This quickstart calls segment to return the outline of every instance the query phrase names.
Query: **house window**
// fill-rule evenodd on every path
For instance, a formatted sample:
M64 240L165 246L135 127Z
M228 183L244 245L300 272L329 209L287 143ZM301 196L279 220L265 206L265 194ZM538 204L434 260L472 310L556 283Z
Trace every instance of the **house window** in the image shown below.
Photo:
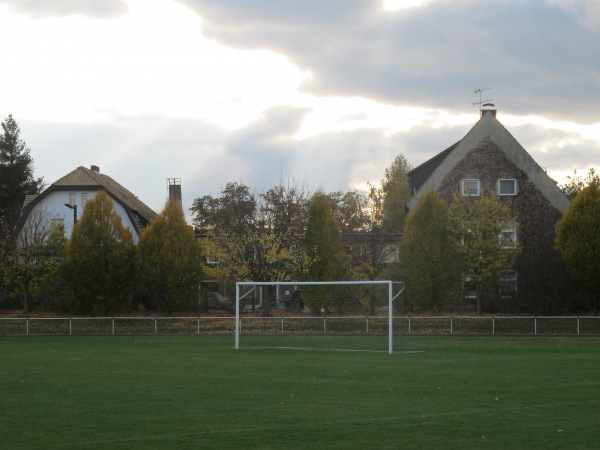
M73 206L74 205L76 204L76 193L69 193L69 205Z
M500 296L503 298L515 298L517 293L517 272L514 270L510 270L506 271L503 271L500 276L499 281Z
M87 201L88 199L88 193L81 193L81 206L83 207Z
M515 196L517 193L517 183L516 179L498 179L498 195L503 196Z
M502 249L512 249L516 248L517 244L517 228L515 222L505 222L501 224L501 228L499 238L499 243Z
M388 245L384 245L381 249L381 257L384 262L390 262L397 261L399 258L399 247L398 245L390 244L386 244Z
M466 179L462 181L462 196L480 196L480 180L476 179Z

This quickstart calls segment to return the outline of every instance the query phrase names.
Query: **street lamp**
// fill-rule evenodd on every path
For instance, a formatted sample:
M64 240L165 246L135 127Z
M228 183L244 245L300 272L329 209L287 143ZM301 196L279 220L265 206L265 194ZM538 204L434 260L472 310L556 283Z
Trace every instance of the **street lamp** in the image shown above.
M77 222L77 205L75 204L72 205L68 203L65 203L64 205L69 208L73 210L73 224L74 226Z

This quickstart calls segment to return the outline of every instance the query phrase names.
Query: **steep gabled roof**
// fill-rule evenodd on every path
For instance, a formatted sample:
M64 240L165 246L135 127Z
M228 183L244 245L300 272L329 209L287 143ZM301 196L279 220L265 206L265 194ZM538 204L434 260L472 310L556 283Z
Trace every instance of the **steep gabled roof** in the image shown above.
M408 172L408 176L411 194L414 195L427 180L435 170L443 161L450 152L460 143L458 142L445 150Z
M43 198L51 192L55 191L87 188L91 190L102 189L106 190L110 196L124 207L136 230L139 234L143 229L157 214L132 193L109 176L100 173L99 170L91 170L81 166L74 170L53 183L43 192L35 198L26 198L24 206L32 207Z
M481 118L467 134L464 138L450 147L409 172L409 181L413 195L407 206L411 209L415 206L422 194L430 189L438 189L444 179L453 169L471 151L477 148L482 141L489 139L498 147L513 164L527 175L529 179L549 202L553 206L562 213L566 211L569 205L568 199L540 166L533 159L529 154L495 117L495 110L483 110Z

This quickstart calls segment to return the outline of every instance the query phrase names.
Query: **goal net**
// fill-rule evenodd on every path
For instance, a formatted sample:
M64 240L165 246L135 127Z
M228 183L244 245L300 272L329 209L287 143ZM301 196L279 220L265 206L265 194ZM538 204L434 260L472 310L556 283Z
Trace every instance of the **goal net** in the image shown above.
M236 299L235 348L289 348L319 350L371 351L393 352L394 325L393 320L393 301L403 292L404 284L381 280L375 281L279 282L259 282L249 281L236 283Z

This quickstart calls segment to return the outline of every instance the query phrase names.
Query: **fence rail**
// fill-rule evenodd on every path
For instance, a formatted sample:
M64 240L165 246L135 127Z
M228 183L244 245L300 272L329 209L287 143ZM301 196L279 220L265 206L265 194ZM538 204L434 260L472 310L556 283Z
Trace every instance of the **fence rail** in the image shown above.
M35 336L136 335L235 335L235 317L104 317L82 318L23 318L0 318L0 336ZM393 319L394 335L475 335L590 336L600 336L600 316L474 316L422 317L398 316ZM343 316L307 317L303 316L271 317L246 316L241 318L241 334L272 334L291 335L322 334L329 335L342 334L375 335L388 333L388 316Z

